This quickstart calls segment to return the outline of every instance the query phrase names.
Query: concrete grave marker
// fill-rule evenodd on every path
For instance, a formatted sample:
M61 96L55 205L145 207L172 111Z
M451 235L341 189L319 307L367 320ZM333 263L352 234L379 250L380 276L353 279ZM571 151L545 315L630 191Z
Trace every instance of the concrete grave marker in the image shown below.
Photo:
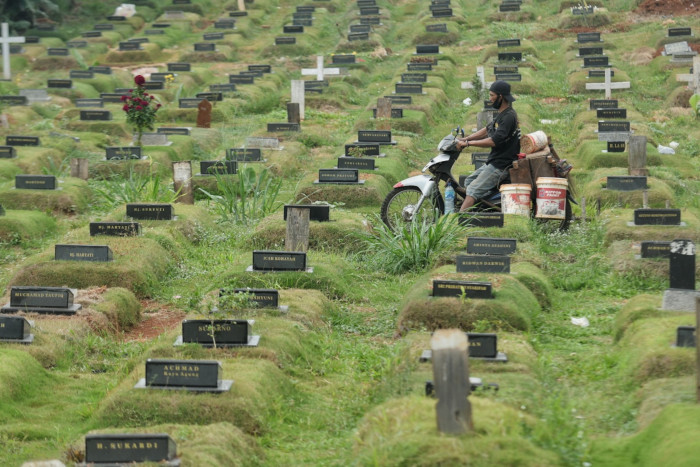
M0 26L1 35L0 36L0 45L2 46L3 66L3 80L11 80L10 57L10 44L14 44L25 43L25 37L13 37L9 36L9 28L8 23L4 22Z
M606 68L605 73L605 83L586 83L586 90L605 90L605 99L611 99L611 93L613 89L630 89L630 82L617 82L613 83L611 79L611 70Z

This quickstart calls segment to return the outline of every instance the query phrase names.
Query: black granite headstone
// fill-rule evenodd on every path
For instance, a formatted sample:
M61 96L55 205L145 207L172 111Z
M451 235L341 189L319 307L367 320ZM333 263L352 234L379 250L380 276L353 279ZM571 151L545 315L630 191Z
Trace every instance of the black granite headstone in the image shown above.
M10 146L0 146L0 158L12 158L16 157L16 151L14 147Z
M503 39L501 40L497 40L497 47L509 47L520 46L521 44L520 39Z
M614 141L608 141L607 144L607 152L613 153L614 152L624 152L626 147L626 143L623 141L616 142Z
M216 44L212 43L204 42L206 43L195 43L194 46L194 50L200 52L212 52L216 50Z
M191 71L191 64L189 63L177 62L167 63L168 71L171 72L187 72Z
M306 252L300 252L276 251L262 250L255 250L253 253L253 262L252 271L306 271Z
M184 127L159 127L156 132L160 134L172 135L189 136L190 134L190 128Z
M680 225L681 221L681 214L680 209L662 209L645 208L641 209L635 209L634 214L634 225Z
M696 252L696 248L694 242L690 240L680 239L671 241L669 257L670 263L669 273L671 289L676 289L695 290Z
M599 42L601 41L599 32L589 32L587 33L577 33L577 43Z
M223 161L200 161L200 171L201 175L213 175L217 173L220 174L237 174L237 162L230 160L225 160Z
M643 190L647 189L647 176L608 176L607 179L606 188L610 190L621 191L628 191Z
M5 95L0 97L0 103L5 105L12 106L20 106L27 105L28 101L26 96L19 96Z
M67 89L72 88L72 80L68 79L48 79L47 82L47 87L50 88L54 88Z
M583 58L583 67L609 67L609 56L591 56L589 57L587 56Z
M676 347L696 347L696 326L678 326L676 333Z
M498 55L498 60L499 62L508 61L514 61L518 62L522 61L522 52L499 52Z
M0 315L0 342L12 341L24 343L29 343L33 341L33 336L31 333L31 326L28 320L24 317L4 315Z
M475 237L468 237L467 242L467 253L471 254L490 255L509 255L514 253L516 249L517 239L501 238Z
M250 333L250 323L246 320L216 319L218 320L198 319L184 320L182 323L182 343L196 343L207 347L212 346L215 342L217 346L235 346L248 345L253 336Z
M469 358L485 358L489 359L498 357L497 344L497 335L492 333L467 333Z
M92 222L89 224L90 236L102 235L115 236L138 236L141 232L141 227L139 223L135 222Z
M99 464L129 464L135 462L157 462L172 460L176 457L176 444L168 434L158 433L154 434L90 434L85 436L85 462Z
M420 55L423 54L439 54L439 45L433 44L427 44L425 45L417 45L416 48L416 54Z
M463 295L467 298L479 298L488 299L493 298L492 291L492 284L488 282L464 281L448 280L433 280L433 297L460 297Z
M394 95L390 96L382 96L385 98L391 100L393 106L394 105L411 105L412 103L412 96L399 96Z
M591 78L604 78L605 76L605 71L607 70L589 70L588 73L588 77ZM615 76L614 70L610 70L610 76L613 77Z
M589 102L589 107L591 110L600 109L614 109L618 108L618 99L591 99Z
M291 25L286 25L284 26L283 27L283 33L286 34L300 34L304 33L304 28L303 26Z
M74 290L63 287L16 286L12 286L10 292L10 302L0 309L1 312L10 313L21 311L31 311L41 313L73 314L82 307L81 305L73 303L74 295Z
M122 160L137 159L141 159L142 156L141 147L137 146L127 146L125 147L109 147L105 148L105 156L106 160Z
M617 108L612 109L597 109L596 114L597 118L608 119L623 119L627 118L627 109Z
M145 381L145 387L162 388L199 388L216 389L220 387L221 381L220 373L221 369L220 362L212 360L182 360L160 359L148 359L146 362Z
M641 258L668 258L670 255L670 241L641 241Z
M688 36L692 35L691 28L687 27L680 27L678 28L669 28L668 31L668 37Z
M275 40L275 45L289 45L296 44L296 38L294 37L276 37Z
M630 132L630 122L606 121L598 121L598 133L609 132Z
M55 244L55 260L72 261L106 262L113 261L113 254L109 246L105 245L88 245L66 244Z
M112 116L111 111L107 110L80 110L80 121L108 121L112 120Z
M358 142L365 143L365 142L374 143L392 143L392 135L390 130L358 130Z
M47 52L48 56L68 56L69 52L68 48L61 48L49 47L51 48L47 48Z
M119 42L119 51L135 51L142 50L141 45L142 44L138 42L122 41L123 42Z
M247 294L251 302L253 302L257 308L279 308L279 294L278 290L274 289L244 288L237 288L233 290L233 294ZM225 295L227 291L222 290L219 296Z
M287 218L288 210L290 208L298 208L309 209L309 221L315 221L324 222L330 220L330 206L326 204L307 204L303 205L285 205L284 208L283 217L286 222Z
M510 273L510 257L506 256L487 255L458 255L456 258L456 271L464 273Z
M101 108L105 105L103 99L97 98L80 98L75 100L76 107L81 108L92 108L97 107Z
M339 157L337 161L337 169L347 169L370 170L375 170L375 159L370 158L344 157Z
M270 132L293 132L291 131L297 132L301 130L299 123L267 123L267 131Z
M172 220L174 213L172 204L156 203L128 203L126 206L126 215L131 218L143 220Z
M371 144L365 143L363 144L345 144L345 156L348 157L373 156L380 156L380 148L379 144Z
M227 151L226 158L229 160L244 162L255 161L253 162L261 161L262 157L260 148L229 148Z
M318 183L326 183L341 184L346 183L355 184L360 182L359 177L359 171L356 169L319 169Z
M15 176L15 189L53 190L56 190L56 178L52 175L34 175L23 174Z

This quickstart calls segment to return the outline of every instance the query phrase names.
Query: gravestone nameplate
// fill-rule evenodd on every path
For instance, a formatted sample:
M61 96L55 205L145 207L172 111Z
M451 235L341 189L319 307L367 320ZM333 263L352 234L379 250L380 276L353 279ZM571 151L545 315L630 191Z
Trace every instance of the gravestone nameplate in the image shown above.
M428 44L426 45L417 45L416 48L416 54L418 55L429 54L439 54L439 45L433 44Z
M679 289L695 291L696 251L694 242L690 240L680 239L675 239L670 243L669 264L669 285L670 289Z
M578 50L578 55L581 57L594 55L595 56L599 56L603 55L603 47L580 47Z
M25 36L25 43L28 44L37 44L40 42L40 38L37 36Z
M356 56L351 54L335 54L337 55L332 55L332 64L352 64L356 63Z
M270 73L272 72L271 67L271 65L261 64L256 64L252 65L248 65L248 71L256 71L264 73Z
M279 294L278 290L274 289L244 288L237 288L233 290L233 294L244 294L248 295L250 303L257 308L277 308L281 311L287 311L289 306L279 306ZM220 292L220 297L225 295L229 292L223 288Z
M391 130L358 130L358 143L378 143L381 145L393 145L397 143L392 140Z
M681 225L681 214L680 209L663 209L643 208L641 209L635 209L634 214L634 225Z
M440 33L444 33L448 32L447 24L445 23L437 23L439 24L434 24L426 25L426 32Z
M141 225L136 222L91 222L89 226L90 236L102 235L113 236L138 236L141 232Z
M330 206L326 204L306 204L302 205L284 205L283 218L286 222L287 218L288 209L293 208L298 208L309 209L309 220L312 221L325 222L330 220Z
M136 462L153 462L158 463L170 461L176 458L176 444L169 435L164 433L146 434L89 434L85 436L85 463L99 465L130 464Z
M453 15L453 11L451 8L447 8L441 7L442 8L438 8L432 9L432 16L433 18L437 18L452 17Z
M95 74L98 74L111 75L112 71L111 67L109 66L89 66L91 67L87 68Z
M583 58L583 67L606 67L610 66L609 63L609 56L591 56L589 57L587 56Z
M497 335L492 333L467 333L469 358L500 361L503 362L507 361L507 357L502 353L497 351Z
M645 259L650 258L668 258L670 255L670 241L641 241L641 252L640 257Z
M363 184L364 180L359 180L359 171L356 169L319 169L319 173L318 180L314 183L324 184L322 183L341 184Z
M392 103L392 107L394 105L411 105L412 103L412 96L399 96L394 95L390 96L382 96L386 99L390 99Z
M107 110L80 110L80 121L112 121L112 116L111 111Z
M369 156L380 157L380 148L379 144L345 144L345 157L354 157Z
M607 190L624 191L628 191L643 190L647 189L647 176L608 176L606 186Z
M123 42L119 42L119 51L138 51L142 50L141 45L139 42L122 41Z
M577 41L578 43L601 42L600 33L598 32L589 32L587 33L577 33Z
M21 317L5 315L0 315L0 342L11 342L27 344L33 342L34 336L31 332L31 324L25 317Z
M355 24L357 25L350 25L350 32L353 33L370 33L371 31L371 25L366 25L358 24L360 25ZM354 55L351 56L354 57Z
M184 109L193 109L198 108L199 104L202 100L203 99L193 98L181 98L178 100L179 108Z
M339 157L337 161L337 169L342 169L375 170L375 159L371 158L343 157Z
M203 175L226 174L237 174L237 162L230 160L225 160L223 161L200 161L200 174Z
M696 326L678 326L676 333L676 347L688 347L692 348L696 347Z
M10 293L10 302L0 309L1 312L11 313L19 311L29 311L41 313L74 314L81 308L81 304L74 304L74 299L75 291L71 289L63 287L14 286L12 286Z
M493 70L494 74L518 74L519 72L519 67L516 65L498 65L493 67Z
M67 244L55 244L55 260L74 261L105 262L113 261L113 254L109 246L105 245L89 245Z
M10 146L0 146L0 158L12 158L16 157L16 151L14 147Z
M47 87L50 88L63 88L67 89L72 88L72 80L68 79L48 79L47 82Z
M114 25L109 23L98 23L100 24L96 24L93 26L93 30L98 31L109 31L114 30Z
M173 207L171 204L159 203L128 203L126 206L126 216L136 219L145 220L173 220Z
M208 43L195 43L194 46L194 50L198 52L211 52L216 51L216 44L214 43L210 43L206 42Z
M313 26L313 20L310 18L300 18L294 17L292 20L292 25L295 26L304 26L309 27Z
M69 52L68 48L59 48L51 47L47 49L47 52L48 56L68 56Z
M503 227L504 223L504 217L503 213L491 212L480 212L482 213L477 213L460 216L459 221L460 225L476 226L483 227Z
M163 90L164 88L164 82L162 81L146 81L143 85L144 89L149 90Z
M233 380L221 380L220 374L222 370L221 363L213 360L181 360L159 359L147 359L146 364L145 378L142 379L133 387L139 389L151 388L156 389L185 390L203 392L224 392L230 390Z
M229 148L226 152L226 159L234 161L243 162L258 162L262 160L261 151L259 148Z
M492 284L488 282L445 280L433 280L432 297L460 297L464 295L467 298L489 299L493 298L492 289Z
M267 123L267 132L296 132L301 131L299 123Z
M276 37L275 40L275 45L289 45L296 44L296 38L294 37Z
M182 321L182 335L176 340L175 345L181 345L185 343L195 343L205 347L213 347L215 342L216 347L238 347L243 346L256 347L260 341L260 336L250 334L250 322L246 320L218 319L217 320L201 319L194 319Z
M147 35L164 35L165 33L166 32L162 29L147 29L143 32Z
M508 61L514 61L518 62L522 61L522 52L499 52L498 55L498 60L499 62Z
M123 95L124 94L118 93L102 93L101 92L100 97L105 103L122 103L121 99Z
M99 98L80 98L75 100L76 107L81 108L90 108L97 107L101 108L105 105L103 99Z
M109 147L105 148L105 160L127 160L134 159L136 160L141 159L142 155L140 146L129 146L125 147Z
M626 147L626 142L624 141L607 141L607 152L624 152Z
M53 190L56 190L56 177L52 175L30 175L23 174L15 176L15 189Z
M520 46L521 44L520 39L504 39L500 40L497 40L497 47L502 48L509 47Z
M693 35L692 34L691 28L687 27L681 27L677 28L668 28L668 37L689 36Z
M379 17L361 17L360 20L360 24L367 25L381 25L381 18Z
M474 237L468 237L467 242L467 253L471 254L494 255L509 255L515 252L517 243L516 239L502 238Z
M303 34L304 32L304 26L290 25L287 25L283 26L283 33L286 34Z
M130 42L134 42L142 44L144 43L148 43L151 41L147 38L143 37L144 38L131 38L126 41Z
M349 33L347 37L349 42L356 41L365 40L369 40L369 33Z
M309 271L310 273L311 268L307 268L306 263L306 252L300 252L277 251L265 250L255 250L253 253L253 265L247 270L252 271Z
M604 109L614 109L618 108L618 99L591 99L589 102L590 108L591 110Z
M423 83L427 82L427 73L401 73L401 81L404 83Z
M588 73L588 77L591 78L605 78L605 76L606 70L589 70ZM614 70L609 70L610 72L610 76L614 78L615 74Z
M605 121L598 121L598 133L609 132L630 132L630 122Z
M217 29L234 29L235 27L235 20L228 18L230 19L223 19L216 21L215 20L214 27Z
M236 84L254 84L255 76L249 75L229 75L229 83Z
M70 41L66 42L66 47L71 48L84 48L88 45L87 41L77 40L73 40L75 41Z
M510 82L518 82L522 81L522 75L520 74L511 74L509 73L505 74L503 73L495 74L496 80L500 80Z
M432 64L430 63L408 63L407 66L407 70L410 71L432 71Z
M393 118L391 119L403 118L403 109L401 108L393 108L391 109L390 118ZM372 109L373 113L373 118L377 118L377 110L378 109L374 108Z
M189 136L191 128L187 127L159 127L156 132L160 134L170 135Z
M519 12L520 10L520 4L510 2L512 3L503 3L499 5L499 12Z
M200 99L205 99L211 102L218 102L223 101L223 96L222 92L201 92L196 94L196 98Z
M613 109L597 109L596 114L597 118L609 119L613 119L618 118L623 119L627 118L627 110L620 108L615 108Z
M173 62L167 64L168 70L170 72L187 72L191 71L191 63Z
M23 106L28 104L28 100L26 96L17 96L5 95L0 97L0 103L10 106Z
M211 84L210 87L210 91L213 92L221 93L226 92L232 92L236 91L236 84L230 83L224 83L222 84Z
M464 273L475 273L479 272L488 273L510 273L510 257L506 256L500 256L492 255L488 256L466 255L458 255L456 258L456 271Z
M220 40L224 39L224 35L223 31L218 33L207 33L203 35L203 40L208 41Z

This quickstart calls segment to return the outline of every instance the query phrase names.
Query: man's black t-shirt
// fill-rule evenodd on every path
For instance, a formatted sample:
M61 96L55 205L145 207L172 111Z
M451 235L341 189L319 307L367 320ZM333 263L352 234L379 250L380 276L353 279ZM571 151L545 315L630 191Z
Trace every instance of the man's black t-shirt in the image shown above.
M497 114L493 122L487 125L487 135L494 141L495 145L491 150L488 158L487 163L501 170L503 170L512 164L513 161L517 160L517 155L520 151L520 132L517 114L513 108L510 106Z

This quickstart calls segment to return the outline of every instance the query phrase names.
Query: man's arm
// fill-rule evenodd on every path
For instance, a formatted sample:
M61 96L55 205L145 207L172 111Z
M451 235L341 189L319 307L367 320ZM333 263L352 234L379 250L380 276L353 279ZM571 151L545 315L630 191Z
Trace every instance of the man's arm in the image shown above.
M487 130L485 126L484 128L464 138L458 138L457 148L462 149L469 146L482 147L486 148L489 147L493 147L496 145L491 138L487 137Z

